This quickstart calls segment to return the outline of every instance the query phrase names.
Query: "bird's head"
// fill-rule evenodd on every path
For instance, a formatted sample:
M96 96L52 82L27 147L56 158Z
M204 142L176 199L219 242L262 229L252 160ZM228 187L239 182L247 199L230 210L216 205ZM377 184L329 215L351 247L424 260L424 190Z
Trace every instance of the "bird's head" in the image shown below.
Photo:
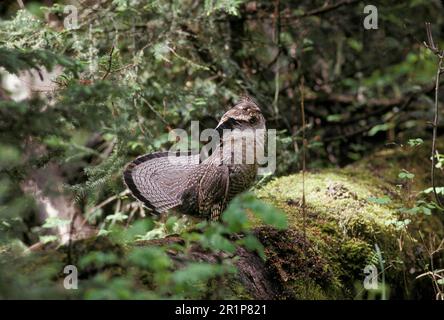
M241 130L248 130L266 129L265 120L259 107L255 101L251 98L246 96L247 97L242 97L240 101L223 115L216 129L220 132L224 129L228 129L232 130L236 129Z

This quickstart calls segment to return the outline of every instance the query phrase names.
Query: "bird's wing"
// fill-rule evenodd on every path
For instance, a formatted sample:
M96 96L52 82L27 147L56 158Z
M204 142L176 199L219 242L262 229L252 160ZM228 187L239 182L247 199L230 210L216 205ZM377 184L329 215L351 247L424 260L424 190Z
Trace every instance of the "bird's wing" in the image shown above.
M225 165L221 165L217 166L208 166L208 169L205 173L200 181L198 193L198 200L199 210L201 213L208 214L212 220L217 220L225 207L229 186L229 168Z
M181 197L187 183L188 176L199 166L199 154L193 155L189 153L185 155L180 155L170 152L158 152L139 157L127 165L123 175L125 183L135 197L157 213L160 213L177 206L181 204Z

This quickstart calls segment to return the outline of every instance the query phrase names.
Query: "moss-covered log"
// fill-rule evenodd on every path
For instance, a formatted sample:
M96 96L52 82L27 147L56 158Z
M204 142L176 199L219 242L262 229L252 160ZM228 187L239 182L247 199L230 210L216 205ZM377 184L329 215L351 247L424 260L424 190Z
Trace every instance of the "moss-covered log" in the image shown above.
M416 276L427 270L427 266L430 262L426 241L431 245L436 239L438 245L444 234L443 220L440 213L425 215L410 209L416 206L416 202L421 196L421 191L429 186L429 168L424 161L427 157L428 149L425 145L418 148L396 148L381 151L349 167L310 172L305 175L306 214L306 236L310 248L318 252L319 261L313 260L304 264L311 266L304 270L305 266L282 264L277 267L286 266L290 281L281 281L287 290L293 293L294 297L307 298L359 298L380 295L381 291L367 291L363 286L365 276L364 267L373 264L378 268L380 286L383 276L385 281L385 293L387 297L398 298L433 298L433 288L429 281L422 278L417 281ZM290 229L300 231L304 227L302 204L302 177L300 173L273 180L257 192L258 196L286 212L290 223ZM402 168L416 175L413 179L401 179L399 175ZM269 257L268 264L273 264L273 257L277 254L281 254L280 248L266 251ZM312 274L316 264L322 265L324 276L319 278ZM438 265L443 262L443 256L440 252L433 258ZM293 261L294 257L289 256L286 261ZM420 285L423 290L414 290ZM306 275L297 277L298 272Z

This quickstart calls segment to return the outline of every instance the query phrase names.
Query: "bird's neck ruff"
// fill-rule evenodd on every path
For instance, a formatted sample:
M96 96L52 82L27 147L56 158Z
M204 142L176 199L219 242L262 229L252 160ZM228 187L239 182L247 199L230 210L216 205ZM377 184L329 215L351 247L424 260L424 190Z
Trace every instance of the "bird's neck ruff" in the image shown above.
M265 130L260 129L254 130L250 129L244 130L233 129L235 130L224 130L220 143L212 154L213 162L219 160L222 164L256 165L261 162L265 154L265 138L266 134Z

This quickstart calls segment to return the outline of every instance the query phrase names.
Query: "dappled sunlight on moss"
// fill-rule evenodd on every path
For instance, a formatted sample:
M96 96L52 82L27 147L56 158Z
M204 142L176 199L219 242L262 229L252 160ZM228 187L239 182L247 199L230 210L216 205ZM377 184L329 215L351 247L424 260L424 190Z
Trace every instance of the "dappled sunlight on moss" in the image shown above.
M411 148L403 153L398 149L381 151L357 164L340 169L328 169L317 172L309 172L305 174L305 197L306 231L308 244L317 250L323 260L324 267L331 271L329 279L333 285L328 288L335 293L334 298L346 297L351 298L357 296L356 283L362 283L365 276L363 271L365 266L375 262L375 244L380 248L385 262L387 284L399 297L406 297L408 288L414 281L414 276L406 281L405 269L419 263L413 252L418 241L406 230L416 230L420 224L424 228L424 215L409 217L412 221L408 227L398 228L394 222L404 219L399 209L404 205L402 192L397 185L399 172L403 168L416 174L416 190L427 187L428 176L422 159L418 158L424 151L418 152ZM283 210L287 215L290 229L301 232L304 226L302 204L302 174L294 174L289 176L274 179L255 193L258 197ZM332 298L323 287L318 287L312 278L301 281L295 282L293 295L300 298ZM439 229L442 223L433 218L437 226L431 226L429 218L426 230ZM391 199L385 204L371 199L380 199L384 197Z
M385 222L393 217L396 211L387 207L368 201L369 197L380 197L384 195L384 191L376 187L382 182L368 181L364 182L356 180L351 170L346 169L345 171L328 170L317 173L307 173L305 179L306 208L309 224L318 224L318 220L331 220L336 222L339 229L343 234L357 235L364 233L368 235L378 233L381 228L388 231ZM287 212L290 223L296 226L300 226L302 221L302 177L300 174L280 178L273 181L257 192L258 197L271 202L278 207Z

